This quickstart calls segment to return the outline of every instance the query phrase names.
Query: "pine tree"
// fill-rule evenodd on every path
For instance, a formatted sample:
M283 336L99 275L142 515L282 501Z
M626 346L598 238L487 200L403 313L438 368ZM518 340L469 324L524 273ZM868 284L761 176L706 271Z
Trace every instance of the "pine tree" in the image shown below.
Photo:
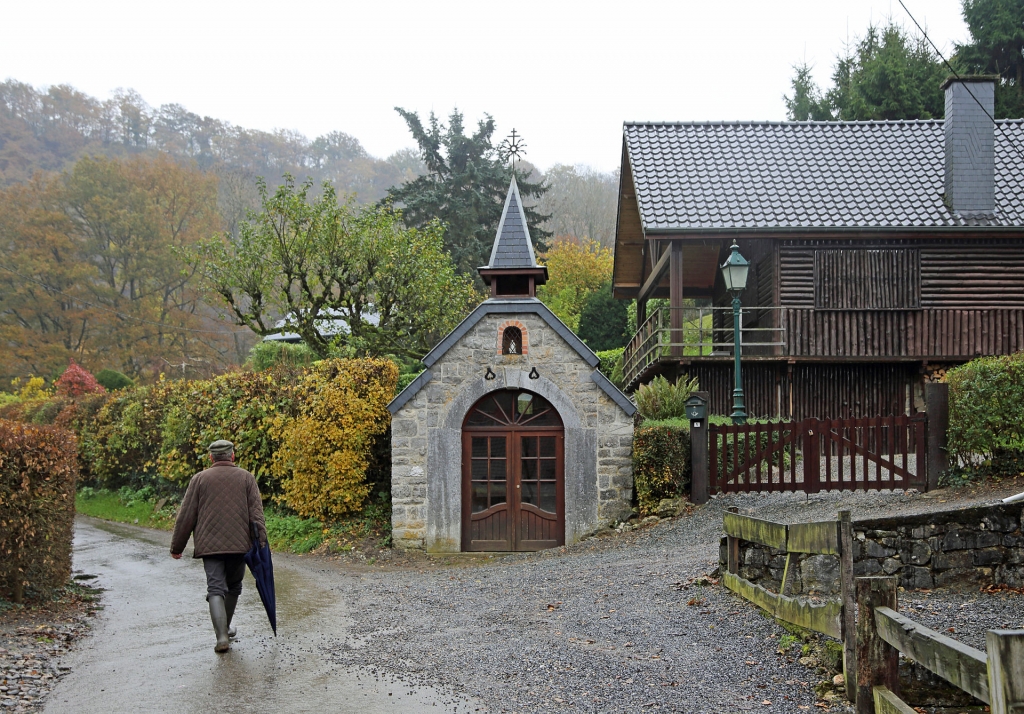
M396 107L396 111L406 120L427 168L427 174L407 183L389 189L387 199L402 209L404 220L409 227L421 227L439 219L445 226L444 245L461 273L474 275L477 268L487 263L511 177L511 170L502 160L492 142L495 125L490 115L480 121L473 135L466 136L462 113L455 109L444 126L432 112L426 128L417 114ZM540 214L533 207L525 206L525 214L536 250L543 251L546 247L543 241L551 235L539 227L548 217ZM545 185L528 181L528 175L516 169L516 179L524 201L537 198L547 190Z
M957 46L957 59L970 73L999 75L1000 80L996 87L995 110L997 118L1024 118L1024 11L1024 0L964 0L963 5L963 15L972 39L971 43Z

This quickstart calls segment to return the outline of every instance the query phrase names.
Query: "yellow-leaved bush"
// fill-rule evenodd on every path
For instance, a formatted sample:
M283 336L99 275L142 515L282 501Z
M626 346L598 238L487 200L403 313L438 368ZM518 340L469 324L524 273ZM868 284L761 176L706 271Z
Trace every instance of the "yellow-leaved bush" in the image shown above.
M328 522L361 509L371 487L365 479L374 440L386 432L390 425L390 414L386 407L394 395L398 374L398 367L389 360L367 359L351 360L331 359L317 362L304 374L295 389L300 412L291 418L281 417L274 422L270 432L279 444L271 466L272 473L282 482L284 502L298 514Z

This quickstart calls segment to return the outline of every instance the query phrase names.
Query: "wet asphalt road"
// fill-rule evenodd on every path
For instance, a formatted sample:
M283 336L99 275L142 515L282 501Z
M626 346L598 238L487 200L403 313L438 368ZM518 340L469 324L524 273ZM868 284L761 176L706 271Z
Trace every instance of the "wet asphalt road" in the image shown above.
M64 662L73 669L48 696L44 712L77 714L123 712L334 712L345 713L471 711L475 708L431 689L332 664L320 654L341 645L360 646L346 635L351 622L344 605L319 578L284 557L274 556L278 606L278 638L273 636L249 573L234 619L239 634L228 654L213 653L214 636L205 599L205 577L201 561L186 556L176 562L169 557L169 534L79 517L76 522L74 569L99 576L92 583L103 588L103 610L94 623L92 632Z

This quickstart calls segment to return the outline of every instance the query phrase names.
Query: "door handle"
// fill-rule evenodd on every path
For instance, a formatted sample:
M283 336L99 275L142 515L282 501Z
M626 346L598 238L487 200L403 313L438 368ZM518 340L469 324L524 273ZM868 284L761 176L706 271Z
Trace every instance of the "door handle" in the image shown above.
M521 486L517 484L516 487L517 489L521 488Z

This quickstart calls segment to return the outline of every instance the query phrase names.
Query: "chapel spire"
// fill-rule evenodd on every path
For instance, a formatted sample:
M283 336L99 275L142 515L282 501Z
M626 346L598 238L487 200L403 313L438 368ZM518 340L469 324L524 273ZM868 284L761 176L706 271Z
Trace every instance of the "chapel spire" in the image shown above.
M478 269L482 279L491 287L491 298L512 297L534 297L536 285L544 284L548 278L546 266L538 265L517 183L513 175L510 184L488 264Z

